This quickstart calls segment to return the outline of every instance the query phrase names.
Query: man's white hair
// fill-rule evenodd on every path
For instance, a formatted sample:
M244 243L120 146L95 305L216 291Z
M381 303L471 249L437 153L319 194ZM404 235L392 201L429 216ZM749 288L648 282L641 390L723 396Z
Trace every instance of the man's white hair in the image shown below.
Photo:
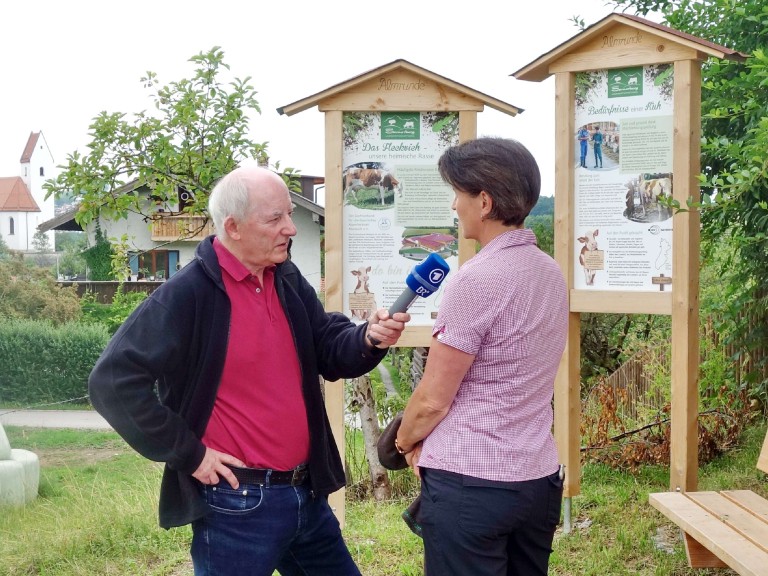
M248 216L252 209L248 187L248 178L240 169L236 169L223 177L215 186L208 199L208 211L214 225L216 234L220 238L225 235L224 222L228 217L232 217L236 220L241 220Z

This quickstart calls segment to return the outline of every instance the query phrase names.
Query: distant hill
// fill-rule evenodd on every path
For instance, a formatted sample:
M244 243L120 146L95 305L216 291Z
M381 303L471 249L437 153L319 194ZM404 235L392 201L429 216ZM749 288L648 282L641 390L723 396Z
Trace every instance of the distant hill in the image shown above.
M554 215L554 196L540 196L538 202L528 216L550 215Z
M54 199L55 205L57 208L70 205L74 202L75 198L74 194L62 193L55 196Z

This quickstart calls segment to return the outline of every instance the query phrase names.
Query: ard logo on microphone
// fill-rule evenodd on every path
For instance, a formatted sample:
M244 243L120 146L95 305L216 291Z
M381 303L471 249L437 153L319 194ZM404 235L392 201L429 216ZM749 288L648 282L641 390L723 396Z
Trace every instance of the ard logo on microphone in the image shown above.
M429 281L431 284L438 285L440 284L445 276L445 272L441 269L435 269L430 272L429 277Z

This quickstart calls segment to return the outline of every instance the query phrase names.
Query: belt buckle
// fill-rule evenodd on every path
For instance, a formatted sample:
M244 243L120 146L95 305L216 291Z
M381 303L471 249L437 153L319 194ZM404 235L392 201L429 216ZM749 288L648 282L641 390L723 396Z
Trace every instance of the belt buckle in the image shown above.
M302 483L306 477L307 467L306 465L300 465L294 468L291 480L291 486L295 486Z

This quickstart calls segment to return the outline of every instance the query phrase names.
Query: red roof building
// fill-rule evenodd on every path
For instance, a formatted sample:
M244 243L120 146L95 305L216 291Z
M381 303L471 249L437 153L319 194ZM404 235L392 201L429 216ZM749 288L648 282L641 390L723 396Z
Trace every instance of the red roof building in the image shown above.
M0 177L0 211L11 212L24 212L28 211L37 212L41 211L22 178L18 177Z
M45 181L54 177L55 165L42 132L31 132L20 159L20 170L18 176L0 176L0 235L10 249L25 252L33 251L33 239L42 223L54 217L54 197L46 198ZM46 232L49 240L48 244L53 250L55 242L53 232Z

